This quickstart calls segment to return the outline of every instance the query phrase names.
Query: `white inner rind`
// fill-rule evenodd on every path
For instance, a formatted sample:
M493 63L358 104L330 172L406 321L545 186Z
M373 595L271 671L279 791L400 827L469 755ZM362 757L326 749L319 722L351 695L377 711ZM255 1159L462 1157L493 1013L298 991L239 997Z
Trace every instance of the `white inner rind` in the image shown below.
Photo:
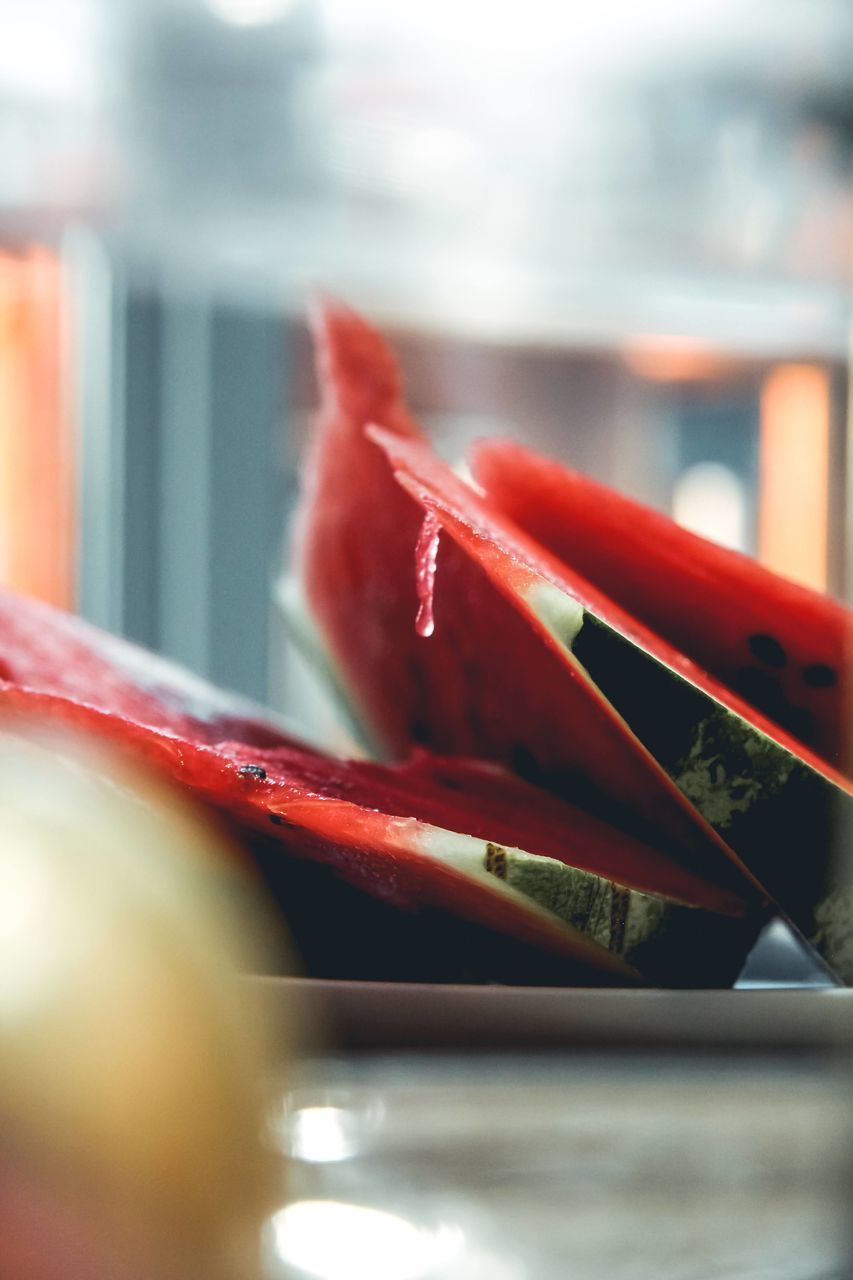
M579 602L562 590L543 579L535 582L526 593L528 604L553 637L570 651L583 625L585 613L584 607Z
M308 608L300 580L293 574L282 574L274 585L273 596L283 623L286 637L306 665L310 675L324 695L333 705L335 718L334 741L330 741L328 733L315 743L330 754L352 759L363 758L368 755L381 760L383 754L380 744L372 738L367 726L357 714L339 671ZM310 740L302 733L303 740Z

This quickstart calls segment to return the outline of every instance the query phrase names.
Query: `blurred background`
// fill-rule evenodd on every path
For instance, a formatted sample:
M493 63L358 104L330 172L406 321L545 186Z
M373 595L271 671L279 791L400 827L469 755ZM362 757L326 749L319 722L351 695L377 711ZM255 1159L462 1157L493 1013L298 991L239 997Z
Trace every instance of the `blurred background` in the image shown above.
M298 462L317 397L304 315L312 290L336 292L384 328L401 357L410 403L450 459L479 434L504 432L562 458L815 589L850 595L851 349L853 319L853 6L849 0L122 0L0 0L0 584L75 610L243 693L310 719L317 712L285 647L275 598L298 484ZM266 1276L386 1280L563 1277L570 1239L573 1275L830 1279L849 1274L850 1075L826 1072L824 1021L818 1045L747 1062L719 1043L707 1059L608 1053L515 1058L388 1058L306 1064L275 1114L276 1212L266 1223ZM206 922L193 876L178 877L161 895L210 945L184 955L186 924L175 933L178 983L149 947L140 883L151 848L181 846L176 827L152 837L122 810L101 840L53 821L50 798L81 780L33 767L14 741L0 762L13 768L0 815L11 831L21 802L31 825L51 819L42 860L62 892L32 893L31 859L4 835L6 924L0 1028L23 1044L15 1001L47 955L59 995L30 1037L58 1101L56 1113L34 1104L34 1130L0 1127L0 1278L123 1276L218 1276L210 1267L153 1265L138 1242L175 1246L173 1218L193 1226L228 1278L256 1273L231 1255L231 1226L255 1253L266 1192L250 1205L240 1135L254 1134L255 1062L236 1083L206 1070L215 1061L242 1073L249 1040L223 1004L195 1028L198 983L219 990L219 916ZM32 1196L26 1159L56 1145L116 1098L87 1166L104 1202L67 1166L34 1162L34 1182L57 1169L62 1195ZM129 986L109 935L89 970L66 963L76 932L54 927L99 907L138 970ZM151 1039L154 1074L136 1079L114 1053L131 1029ZM66 1078L81 1036L96 1071L75 1091ZM72 825L101 812L71 791L59 810ZM103 1204L116 1255L87 1252L87 1224L104 1233ZM140 1141L137 1165L115 1136L116 1115ZM186 1176L160 1176L177 1133ZM68 870L75 846L89 859L89 879ZM197 1031L176 1071L173 1046Z
M449 457L484 432L509 433L583 468L797 579L843 596L853 248L853 8L847 0L597 0L505 0L135 0L0 0L0 582L73 608L259 700L294 703L271 593L297 488L297 461L316 396L304 320L305 301L318 286L341 295L385 328L401 356L411 403Z

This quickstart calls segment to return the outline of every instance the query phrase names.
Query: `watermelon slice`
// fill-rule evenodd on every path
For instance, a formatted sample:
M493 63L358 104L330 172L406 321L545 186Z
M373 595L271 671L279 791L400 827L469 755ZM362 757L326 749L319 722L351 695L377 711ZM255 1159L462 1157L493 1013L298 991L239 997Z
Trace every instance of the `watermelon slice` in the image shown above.
M448 754L477 754L499 762L677 858L697 876L733 888L745 873L758 890L767 889L838 974L853 981L850 883L836 857L838 833L850 814L849 786L838 770L752 704L671 642L577 571L567 544L560 559L435 460L402 405L394 362L378 335L351 312L336 305L324 307L316 326L324 407L311 461L298 546L298 563L310 608L363 713L388 750L402 755L415 742ZM813 665L829 665L832 646L817 649ZM391 466L402 484L394 494ZM832 728L820 739L831 750ZM574 526L574 537L583 537L582 520Z
M271 721L166 662L43 605L0 593L0 710L82 728L165 775L223 817L252 851L281 895L286 916L319 970L346 977L364 971L358 952L363 946L372 955L370 977L412 973L413 941L421 956L417 975L497 977L505 980L647 982L687 985L726 985L734 979L764 917L745 896L705 882L666 857L508 774L478 762L436 759L422 754L400 769L332 758L295 740ZM393 940L395 953L382 955L375 936L363 939L365 928ZM331 919L342 934L324 945L324 925ZM387 908L365 906L371 897ZM352 887L342 895L338 880Z
M816 755L832 770L850 773L849 695L845 688L853 659L853 625L850 612L831 598L782 579L746 556L697 536L663 515L591 479L508 441L479 441L470 457L471 470L493 509L505 515L571 569L599 587L611 599L786 732Z
M430 570L429 539L421 538L424 515L419 502L396 484L387 461L364 433L370 420L391 424L396 440L423 439L401 405L394 360L377 333L352 312L336 304L323 307L315 321L319 378L325 394L320 423L307 469L296 542L297 571L311 612L350 693L375 737L393 755L404 758L415 743L441 753L486 757L540 782L550 782L565 797L679 856L699 874L735 888L742 882L724 847L622 725L587 678L564 679L565 662L559 647L531 634L529 624L477 564L450 539L443 542L433 599L437 630L431 638L418 634L413 625L421 603L413 563L419 539L422 550L420 588ZM573 724L583 724L582 736L565 730Z

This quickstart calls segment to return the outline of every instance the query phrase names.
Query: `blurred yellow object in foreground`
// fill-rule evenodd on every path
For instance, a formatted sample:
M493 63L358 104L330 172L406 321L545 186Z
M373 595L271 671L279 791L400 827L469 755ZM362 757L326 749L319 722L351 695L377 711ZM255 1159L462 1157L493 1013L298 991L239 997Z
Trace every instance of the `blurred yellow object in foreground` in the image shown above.
M251 1277L254 1273L261 1222L281 1192L261 1141L272 1047L241 994L234 970L249 963L256 940L270 941L270 925L232 852L213 831L160 790L110 769L79 742L47 742L0 725L0 1280L135 1278Z

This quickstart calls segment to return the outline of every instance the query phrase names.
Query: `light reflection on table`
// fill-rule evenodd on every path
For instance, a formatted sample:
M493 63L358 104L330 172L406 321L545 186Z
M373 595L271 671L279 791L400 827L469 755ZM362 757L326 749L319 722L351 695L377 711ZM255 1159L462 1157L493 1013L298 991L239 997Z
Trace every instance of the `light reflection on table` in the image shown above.
M560 1280L567 1275L576 1280L717 1280L820 1280L843 1273L851 1127L844 1075L823 1057L766 1059L655 1055L608 1057L578 1053L539 1055L405 1055L306 1062L272 1127L276 1141L291 1160L288 1203L271 1220L267 1245L269 1276L327 1280L480 1280Z

